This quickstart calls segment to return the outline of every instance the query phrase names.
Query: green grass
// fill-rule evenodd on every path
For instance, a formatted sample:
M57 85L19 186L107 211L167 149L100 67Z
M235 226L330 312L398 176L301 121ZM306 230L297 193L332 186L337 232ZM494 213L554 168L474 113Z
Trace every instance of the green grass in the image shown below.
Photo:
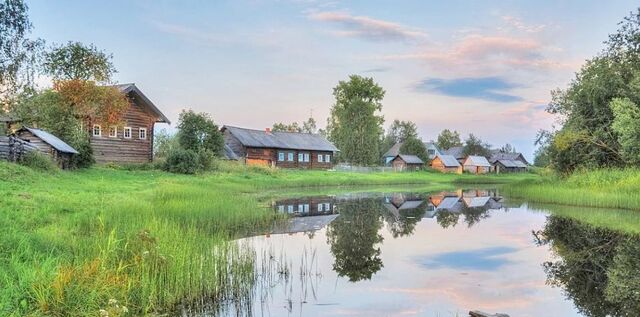
M542 178L527 180L504 188L504 192L511 197L524 198L530 202L550 203L574 206L636 210L640 210L640 169L601 169L579 171L568 177L563 179L552 175L548 175Z
M211 303L241 297L253 283L254 250L242 249L229 241L234 237L270 224L274 215L260 206L259 199L270 194L312 188L316 191L323 191L323 186L356 186L419 185L431 188L465 184L496 184L537 179L533 174L491 176L449 175L431 172L366 174L323 171L282 171L220 163L220 172L194 176L175 175L152 170L142 171L102 168L73 171L42 172L0 161L0 265L0 316L42 315L55 316L97 316L101 309L113 316L151 314L170 311L180 304L195 303L206 297Z

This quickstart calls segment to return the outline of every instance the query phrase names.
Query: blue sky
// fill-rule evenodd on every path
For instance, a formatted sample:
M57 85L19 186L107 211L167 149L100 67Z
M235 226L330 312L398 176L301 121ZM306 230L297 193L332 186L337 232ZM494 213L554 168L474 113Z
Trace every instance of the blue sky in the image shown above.
M584 61L601 50L608 34L616 30L618 22L638 5L635 1L411 1L236 0L232 1L39 1L28 1L35 35L53 43L72 41L92 43L114 55L117 82L134 82L175 122L180 111L187 108L210 113L218 123L263 129L277 122L303 121L312 114L323 126L333 101L332 88L351 74L371 76L387 91L382 110L388 124L395 119L415 121L424 141L434 139L442 128L456 129L465 135L472 132L497 147L509 141L531 159L536 130L551 127L554 120L542 111L550 98L550 90L567 85Z

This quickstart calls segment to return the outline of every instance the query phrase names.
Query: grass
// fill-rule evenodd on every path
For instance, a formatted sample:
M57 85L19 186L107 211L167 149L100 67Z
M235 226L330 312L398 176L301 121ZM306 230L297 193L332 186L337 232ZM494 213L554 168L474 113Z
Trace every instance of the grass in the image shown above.
M523 198L530 202L549 203L574 206L601 208L608 208L632 210L640 210L640 169L633 169L607 169L578 171L566 178L549 175L542 178L525 180L515 185L504 188L504 192L510 197Z
M77 171L40 172L18 165L0 162L0 249L0 315L5 316L95 316L101 314L112 316L131 316L171 312L178 307L220 302L245 296L254 280L255 253L229 242L234 237L270 224L274 214L264 212L258 201L266 192L299 190L312 187L323 192L323 186L414 185L450 187L454 184L503 183L535 180L537 176L529 174L495 176L447 175L433 172L364 174L322 171L281 171L222 163L216 173L193 176L176 175L152 170L133 171L109 168L95 168Z

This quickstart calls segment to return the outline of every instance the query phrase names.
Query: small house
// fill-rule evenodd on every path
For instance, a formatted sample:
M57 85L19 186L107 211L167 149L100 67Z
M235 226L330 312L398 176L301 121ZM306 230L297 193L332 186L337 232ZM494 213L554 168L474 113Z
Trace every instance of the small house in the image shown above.
M270 129L256 130L224 125L221 130L223 134L225 145L237 156L239 160L249 165L259 165L272 167L312 169L332 169L334 162L334 157L338 149L322 135L309 133L271 131Z
M493 164L498 160L505 160L518 161L522 163L526 166L530 165L528 161L527 161L522 153L515 152L513 153L507 153L501 152L498 150L493 150L490 157L489 158L489 162Z
M392 161L396 156L400 154L400 149L402 145L403 144L399 142L395 144L394 144L387 152L383 154L383 161L385 166L390 166Z
M441 152L443 155L449 155L454 157L461 164L465 161L466 157L464 153L464 147L460 146L456 146L448 149Z
M434 142L424 142L425 147L427 150L428 158L431 160L435 158L437 156L442 154L437 146Z
M481 174L490 173L492 166L489 162L486 157L480 156L470 155L465 159L463 163L463 167L464 171L475 174Z
M417 156L413 155L409 155L399 154L395 158L391 160L391 165L396 171L413 170L418 170L424 167L424 162Z
M33 128L24 127L16 131L16 136L21 139L28 142L33 145L42 153L49 156L62 168L67 168L69 167L72 156L79 153L72 147L52 134L42 130Z
M430 166L434 169L443 172L462 174L462 166L454 156L450 155L437 155L431 162Z

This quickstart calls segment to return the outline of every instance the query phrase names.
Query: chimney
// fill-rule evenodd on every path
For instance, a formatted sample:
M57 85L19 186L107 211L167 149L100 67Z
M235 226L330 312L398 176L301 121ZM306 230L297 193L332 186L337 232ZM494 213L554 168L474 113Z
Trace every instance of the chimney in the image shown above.
M272 132L271 131L271 128L267 127L266 129L265 127L265 132L268 133Z

